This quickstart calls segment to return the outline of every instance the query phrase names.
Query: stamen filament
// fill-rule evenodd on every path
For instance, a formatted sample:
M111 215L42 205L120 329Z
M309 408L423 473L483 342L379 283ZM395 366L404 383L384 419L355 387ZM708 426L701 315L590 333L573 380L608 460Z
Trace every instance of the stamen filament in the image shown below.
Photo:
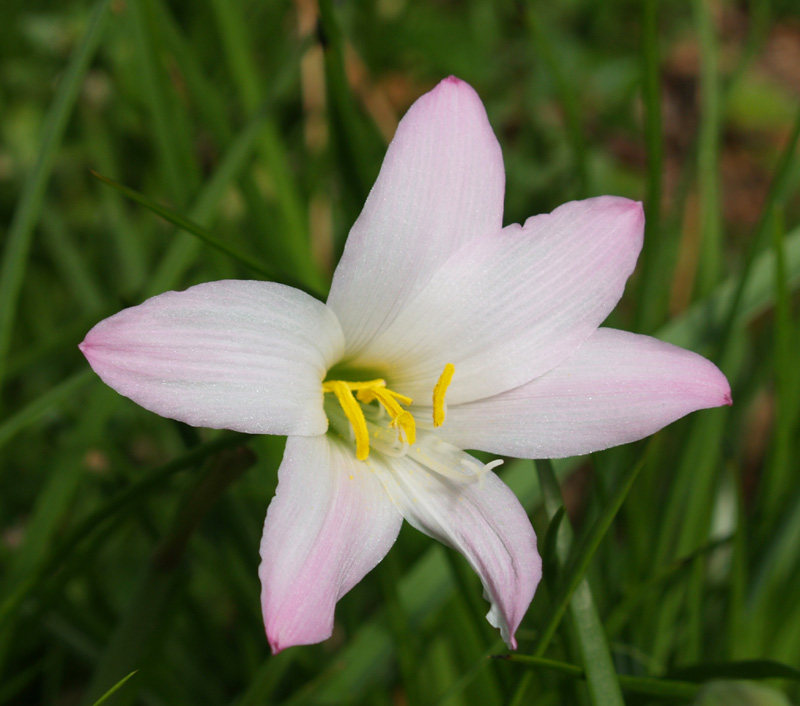
M434 427L439 427L444 423L445 417L445 395L454 375L454 365L449 363L445 367L433 390L433 421Z
M356 456L358 460L367 460L369 452L369 437L366 422L363 411L353 395L350 385L354 384L336 380L323 383L323 392L333 392L340 404L345 415L350 422L352 426L356 442Z
M406 397L385 388L361 389L357 394L357 398L365 404L377 399L389 414L392 420L390 425L405 433L407 443L414 444L416 437L416 430L415 421L412 415L401 407L397 400L401 401L405 404L410 404L412 400Z

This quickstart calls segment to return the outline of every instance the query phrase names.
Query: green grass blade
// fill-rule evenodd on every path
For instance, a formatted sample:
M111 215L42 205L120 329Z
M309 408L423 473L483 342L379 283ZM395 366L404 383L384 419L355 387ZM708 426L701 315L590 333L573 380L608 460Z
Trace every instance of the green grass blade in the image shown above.
M199 181L199 173L189 142L190 136L185 126L190 123L180 103L175 99L173 86L167 81L165 72L159 61L157 23L154 0L133 0L128 4L136 47L135 57L139 63L146 104L149 108L158 155L170 197L179 207L185 206L190 195L196 188Z
M698 692L698 686L690 681L682 681L675 679L618 675L619 684L626 690L634 693L668 699L686 700L694 698ZM587 679L587 671L576 665L542 657L514 654L504 655L500 658L510 662L527 666L532 669L546 669L576 678ZM597 703L607 703L601 701Z
M323 287L323 279L311 254L308 223L300 188L292 172L289 155L283 145L279 129L273 120L267 115L262 125L257 142L258 153L269 169L275 196L281 216L281 232L279 241L286 252L290 270L313 287ZM261 87L266 82L258 74L253 59L251 30L240 6L225 0L213 0L211 5L217 20L225 58L235 86L247 114L254 114L266 97ZM295 69L301 58L293 55L287 65Z
M590 701L597 706L624 706L620 685L613 663L605 634L594 603L588 581L584 577L573 592L569 609L578 650L585 668ZM553 517L564 504L552 465L549 461L536 461L536 467L543 493L545 510L549 517ZM557 543L557 549L562 565L567 562L572 540L572 529L566 515L560 524L560 537ZM543 639L535 646L534 655L540 657L546 644Z
M147 266L144 239L135 224L128 218L124 208L122 197L114 191L100 187L98 190L107 233L114 245L114 258L115 272L118 276L122 293L127 297L131 297L142 285L147 273ZM84 110L85 129L84 133L90 163L95 171L115 177L121 173L118 157L116 153L113 134L103 117L92 111Z
M719 152L720 146L721 104L719 83L716 39L711 7L706 0L693 0L695 24L700 44L700 120L697 163L700 205L700 231L702 235L697 290L701 296L707 295L718 282L722 272L722 234L720 218Z
M716 347L719 341L727 338L733 329L747 325L775 303L774 273L775 269L775 254L772 249L753 257L745 272L738 276L733 276L717 287L711 295L696 303L680 316L675 318L656 332L657 337L677 345L695 350L702 350ZM783 251L788 289L795 292L800 286L800 227L797 227L785 236Z
M352 223L363 205L377 175L384 147L383 143L372 122L366 120L356 105L345 71L345 37L332 0L319 0L320 28L324 52L326 84L329 106L329 117L333 142L347 187L346 220ZM341 251L342 242L337 249Z
M138 670L135 670L123 678L112 687L96 701L92 706L100 706L104 703L115 693L120 689L136 674Z
M55 210L45 206L42 210L41 221L45 242L51 255L55 268L60 271L63 279L68 285L71 293L86 312L97 312L103 308L104 300L102 290L93 273L84 261L82 255L68 231L65 219Z
M776 425L773 442L763 483L761 504L765 517L777 517L786 503L785 488L790 486L795 467L792 457L792 448L796 433L796 419L798 408L796 397L797 387L796 360L793 348L793 332L795 328L792 319L786 263L783 220L776 212L773 219L772 239L775 267L775 315L774 354L776 409Z
M45 414L65 401L71 398L85 385L94 379L94 375L91 370L85 370L72 376L42 395L38 397L20 410L0 423L0 448L21 432L36 422Z
M800 681L800 669L792 666L771 660L741 660L737 661L713 663L715 662L694 664L688 667L672 670L667 676L671 678L694 682L708 681L714 679L785 679L795 681Z
M584 198L592 192L589 182L588 160L583 127L581 123L581 111L574 83L568 81L562 69L561 63L550 40L549 33L543 25L540 9L530 0L525 5L525 19L533 40L533 45L541 60L553 77L557 92L566 117L566 126L575 166L576 181L575 198Z
M661 92L658 23L659 0L645 0L642 5L643 19L643 34L641 42L642 62L642 91L645 113L644 134L647 151L647 177L645 187L645 233L642 251L639 262L639 294L637 300L637 319L636 330L647 332L652 331L661 319L666 282L660 267L662 247L661 240L666 231L662 229L662 178L664 154L661 113Z
M183 231L195 236L203 242L228 256L250 270L267 279L274 279L277 275L254 258L237 250L216 238L210 231L168 207L158 203L146 196L107 177L92 171L93 176L100 181L116 190L134 202L138 203Z
M111 0L99 0L94 6L85 35L72 56L58 87L52 105L48 111L36 163L26 180L11 222L0 268L0 387L5 382L6 363L12 336L19 294L27 267L27 260L34 229L41 211L47 185L65 129L87 70L102 37L108 17L108 6Z
M43 537L39 545L47 548L47 555L34 562L34 551L25 555L25 571L16 570L18 580L24 576L11 593L4 594L0 609L0 627L6 628L5 622L12 618L21 605L47 577L55 573L66 559L71 556L82 543L101 530L108 536L108 521L121 516L137 503L164 486L176 473L197 465L214 454L242 444L242 434L225 434L212 441L202 444L167 463L148 472L97 508L75 527L56 542L52 541L52 533L36 532ZM54 474L52 482L54 490L50 492L56 502L65 503L69 498L69 493L64 490L74 484L74 478L65 473ZM62 512L55 509L52 502L43 504L46 509L42 514L45 518L56 519Z
M556 608L552 613L551 622L557 624L555 617L565 612L571 596L585 576L587 569L601 542L610 528L613 521L644 466L647 458L647 450L640 460L630 465L619 480L611 496L605 504L601 513L586 533L564 570L558 599L554 601ZM547 628L555 632L555 627L551 628L549 623ZM547 634L547 629L543 631L543 636ZM544 643L544 637L539 639Z
M144 571L127 608L100 660L82 703L90 704L122 675L140 667L143 660L151 661L159 654L154 640L167 621L169 604L180 578L177 568L191 534L228 486L253 464L254 459L251 453L234 454L224 451L214 457L210 458L205 471L177 511L170 531L153 553L151 561ZM136 695L130 691L114 697L113 704L131 703Z
M798 106L790 136L780 156L761 217L757 225L745 256L743 269L737 279L728 310L718 337L718 351L724 350L735 326L746 290L751 284L756 262L763 262L763 258L758 257L763 247L762 243L769 234L771 206L785 198L791 182L792 169L795 165L795 155L800 137L800 106ZM791 258L789 241L786 245L786 254L788 269L790 276L797 273L790 263ZM792 232L797 233L798 228Z

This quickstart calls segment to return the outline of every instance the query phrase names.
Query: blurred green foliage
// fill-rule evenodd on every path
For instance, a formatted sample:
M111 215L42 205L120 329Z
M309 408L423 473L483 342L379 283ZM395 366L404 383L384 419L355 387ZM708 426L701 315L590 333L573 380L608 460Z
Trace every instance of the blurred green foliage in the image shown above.
M780 692L797 701L800 641L800 381L797 366L800 271L800 175L795 150L800 120L800 10L790 1L659 3L655 0L519 2L377 0L356 2L255 0L5 1L0 9L0 667L0 704L91 704L134 670L138 671L105 702L111 704L599 704L682 702L733 704L713 678L776 679L777 692L743 686L743 703L780 703ZM156 417L106 388L88 370L75 345L98 319L161 291L228 277L254 277L252 269L163 220L91 175L96 170L182 215L278 277L323 297L345 237L375 176L397 121L414 99L449 73L471 82L483 99L504 152L507 171L506 222L520 221L573 198L609 193L644 199L648 217L645 252L611 324L657 335L715 358L733 383L733 408L697 413L642 443L552 465L510 460L502 474L529 510L541 539L553 517L551 569L518 633L521 659L488 660L505 649L484 620L480 584L462 560L407 527L385 563L341 601L330 641L270 656L261 623L257 574L259 534L284 445L281 439L212 433Z

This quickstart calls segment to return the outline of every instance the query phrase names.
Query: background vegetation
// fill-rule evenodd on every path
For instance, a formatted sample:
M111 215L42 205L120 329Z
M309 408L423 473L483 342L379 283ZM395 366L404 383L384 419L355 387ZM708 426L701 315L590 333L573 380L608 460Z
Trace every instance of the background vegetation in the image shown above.
M0 13L0 648L0 704L90 704L136 669L109 701L120 704L485 704L772 704L800 696L800 432L798 289L800 285L800 173L795 152L800 122L800 11L792 0L484 2L281 0L4 0ZM547 575L519 632L520 650L512 659L488 625L478 580L460 558L406 526L386 561L339 604L335 635L326 643L269 656L259 608L258 543L265 510L274 490L284 440L196 430L152 415L105 387L91 372L75 346L99 319L162 291L226 277L290 280L323 298L344 239L375 176L397 121L415 98L451 72L472 83L483 98L504 152L507 171L506 223L520 220L574 198L609 192L646 201L646 249L611 324L660 336L713 358L732 380L734 407L693 414L645 442L558 464L508 461L502 474L530 511L545 557ZM213 248L92 176L92 169L168 206L247 258Z

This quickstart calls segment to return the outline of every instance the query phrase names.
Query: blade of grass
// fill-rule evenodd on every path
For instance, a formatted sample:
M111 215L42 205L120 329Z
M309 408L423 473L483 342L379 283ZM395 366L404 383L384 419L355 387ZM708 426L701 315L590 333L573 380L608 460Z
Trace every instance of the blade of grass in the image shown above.
M8 603L22 586L26 586L44 560L63 520L73 502L79 487L85 476L84 464L75 461L85 449L84 442L97 436L99 432L94 423L98 415L102 415L113 395L101 387L95 387L90 395L79 427L37 496L36 503L27 521L23 543L12 556L3 578L3 606L0 610L0 620L10 617L11 621L0 633L0 673L4 670L6 661L14 644L15 619L21 617L7 608ZM57 389L63 397L65 389L91 378L91 370L73 377ZM45 394L38 402L44 398L47 403L52 401L51 394Z
M538 656L543 655L569 605L572 596L584 578L589 565L635 481L644 466L647 456L647 449L638 462L630 465L623 475L601 513L584 536L583 540L574 552L568 562L563 569L557 597L552 602L555 608L549 611L549 620L538 637L534 654Z
M682 449L674 481L671 485L664 512L659 523L662 527L654 553L653 570L668 563L672 558L687 554L708 541L721 456L722 439L728 418L727 409L705 410L693 423ZM680 594L672 591L659 606L657 628L653 630L653 656L659 664L666 662L668 652L675 647L673 633L681 603ZM688 635L689 643L683 648L695 656L699 649L700 635L692 632ZM703 578L695 574L695 583ZM700 566L698 557L693 565Z
M83 703L90 704L112 684L116 683L120 676L138 668L143 659L151 660L158 656L159 651L154 644L154 637L166 624L169 601L179 581L179 574L176 570L191 535L222 493L255 462L253 456L242 449L242 453L223 452L210 459L207 468L177 511L170 531L154 552L150 563L142 574L138 587L102 656L84 696ZM137 694L129 689L126 693L114 695L113 704L131 703Z
M732 297L718 337L717 351L724 350L736 324L746 289L750 286L756 262L763 262L763 258L758 258L763 246L762 242L769 235L771 209L774 204L785 199L789 187L792 170L795 164L794 157L800 137L800 106L799 104L791 132L786 144L779 158L761 216L749 244L742 271L736 279ZM787 265L791 257L789 241L786 245ZM792 233L798 233L797 227ZM769 282L772 281L770 271Z
M549 33L543 25L540 8L535 6L534 2L528 0L524 6L525 20L533 40L533 44L542 62L546 66L554 81L557 93L565 115L567 133L573 154L577 184L575 191L575 198L585 198L591 191L589 180L588 160L581 117L581 112L577 93L574 89L575 83L567 80L561 67L561 63L550 41Z
M123 678L112 687L95 702L92 706L100 706L104 703L115 693L125 685L137 672L137 669Z
M190 123L180 103L175 99L173 86L167 80L166 73L160 63L158 52L157 23L153 0L132 0L126 6L130 15L135 51L134 55L139 66L144 93L144 100L149 110L158 157L170 197L179 207L185 206L190 195L196 188L199 181L199 171L188 140L190 133L185 127Z
M730 480L736 491L737 506L736 511L736 525L732 543L731 574L728 594L727 611L727 634L728 638L725 656L731 659L741 658L746 655L741 654L746 645L744 616L747 587L750 581L750 568L748 562L747 546L749 537L748 528L749 524L742 478L738 468L732 464L727 464L727 469Z
M781 514L788 500L785 489L791 486L790 478L794 475L795 466L792 462L792 447L796 432L796 359L793 354L793 326L787 278L783 220L779 211L773 208L772 242L775 266L774 280L775 284L774 360L776 407L776 422L773 440L769 453L761 491L763 495L760 504L766 517L775 517Z
M705 0L693 0L695 24L700 44L700 119L697 162L700 208L700 231L702 235L697 286L697 290L702 297L708 294L721 278L723 260L720 201L719 162L721 111L716 38L711 5Z
M273 183L274 193L281 216L281 237L279 241L285 251L293 272L300 278L316 287L323 287L323 278L311 254L309 228L300 189L290 167L290 162L275 121L267 117L262 124L257 143L258 152L268 167ZM255 113L264 99L262 86L265 82L259 77L254 64L250 28L239 5L223 0L212 0L211 5L215 15L222 42L224 55L242 104L249 115ZM297 68L301 56L291 56L293 70Z
M629 590L610 612L605 622L607 634L610 640L616 638L624 628L635 608L648 598L652 598L656 591L664 592L665 588L683 579L693 565L696 558L707 554L711 554L718 549L731 543L730 537L711 541L687 555L677 559L668 566L653 574L640 584Z
M586 673L587 686L591 703L604 706L624 705L619 683L603 628L596 610L587 578L583 578L573 592L569 607L577 644ZM550 462L540 460L535 463L543 494L545 511L550 518L564 505L557 479ZM572 541L572 531L569 519L565 516L561 522L557 551L562 565L567 563Z
M760 50L769 34L772 11L770 0L748 0L748 11L747 36L742 49L739 53L738 60L725 85L725 99L729 97L733 89L745 74Z
M41 215L41 222L46 243L50 251L54 266L60 271L63 279L68 285L74 297L86 312L97 312L103 308L104 298L101 288L86 263L68 231L66 222L62 215L54 209L44 206Z
M0 270L0 391L5 381L6 373L6 362L12 336L19 294L27 267L27 260L34 229L41 210L47 185L65 129L87 70L102 37L108 17L108 6L111 0L99 0L94 6L83 38L71 57L69 63L59 84L52 104L48 111L36 163L26 179L10 225Z
M797 547L797 539L800 534L800 495L795 494L790 505L779 517L777 522L753 568L753 575L746 601L746 610L749 621L748 644L764 650L774 638L774 632L785 620L785 610L774 612L769 608L780 604L784 587L792 586L792 578L795 574ZM747 656L751 656L754 652L749 652Z
M672 555L685 552L705 541L709 529L717 462L714 458L724 432L725 412L716 410L705 414L692 427L683 451L676 480L672 487L661 525L663 529L655 555L657 564L664 562L670 551L674 528L679 528ZM734 324L744 301L745 287L752 284L756 249L755 242L761 240L769 225L768 208L786 189L789 171L788 161L795 150L800 127L799 111L792 135L783 153L768 197L766 209L756 229L756 235L747 255L742 273L734 282L730 306L723 314L723 325L717 346L720 368L730 373L731 359L734 352ZM702 567L698 562L688 586L689 612L687 643L679 649L683 657L699 656L702 649L701 622L704 578ZM652 650L653 657L661 663L665 660L669 651L675 648L673 629L680 609L681 596L673 592L661 604L656 626L651 631L655 640ZM774 295L771 272L765 276L769 284L770 294Z
M210 231L189 219L184 217L174 210L158 203L146 196L110 178L92 171L92 175L100 181L111 187L131 200L138 203L183 231L195 236L203 242L230 257L255 273L267 279L275 279L276 274L248 254L239 251L216 238Z
M248 684L247 689L242 696L231 704L231 706L262 706L268 703L273 703L272 696L281 678L288 670L298 652L289 650L282 652L266 660L254 675Z
M664 293L667 289L662 270L658 265L662 261L660 244L664 233L661 222L663 154L658 19L659 0L645 0L642 6L643 24L641 47L642 81L642 92L645 114L644 128L647 159L647 168L645 190L645 234L639 265L639 294L637 298L636 331L651 332L662 316Z
M395 553L390 552L383 560L377 569L384 601L386 619L395 648L405 694L409 704L422 704L422 693L419 683L420 665L418 656L421 650L415 633L411 628L406 612L400 600L398 589L401 573Z
M715 679L786 679L800 682L800 670L795 667L772 660L738 660L740 661L698 663L691 666L670 671L666 677L693 682L700 682Z
M466 670L462 673L460 677L450 685L447 689L434 703L435 706L447 706L452 703L452 699L459 695L487 668L487 664L492 664L489 658L500 650L504 648L504 644L501 640L497 640Z
M78 390L95 378L91 370L85 370L75 374L35 399L16 413L0 423L0 448L21 432L39 420L43 415L60 406L63 402L72 398Z
M11 380L16 377L22 377L34 370L47 368L59 360L63 360L67 351L76 351L78 345L88 331L98 320L111 315L118 311L119 306L114 304L113 308L106 308L79 316L73 321L66 322L63 326L53 327L49 337L45 340L37 343L28 348L21 351L9 360L7 368L7 379ZM0 448L4 444L0 440Z
M53 542L49 534L39 543L48 549L47 555L37 563L26 557L26 564L29 570L13 591L4 596L0 609L0 625L6 630L5 622L15 614L21 604L47 577L55 574L63 562L67 560L80 544L102 530L110 537L107 522L120 517L143 498L159 489L177 473L200 463L211 455L243 443L240 434L225 434L212 441L202 444L169 462L150 471L105 502L57 542ZM53 483L58 485L51 495L61 502L69 495L62 490L71 479L65 474L53 475ZM58 514L51 503L45 503L47 511L43 514L47 517Z
M251 156L251 151L260 131L259 127L265 118L265 114L261 112L255 116L248 126L228 148L213 177L207 181L189 212L188 220L202 223L209 220L224 192L243 170ZM193 240L176 239L162 260L156 272L148 283L147 292L150 296L160 293L172 287L192 261L197 251L197 243ZM326 290L316 279L317 284L311 287L305 284L296 286L302 289L320 294ZM295 282L286 277L282 277L283 281ZM304 281L312 279L306 277Z
M256 142L255 151L268 166L271 174L280 187L279 204L279 217L274 217L270 209L269 194L259 187L252 173L244 171L239 177L239 183L252 222L256 227L251 235L257 245L266 251L272 261L287 263L285 267L275 268L290 270L310 289L325 294L328 283L312 258L306 237L283 237L293 229L285 224L290 221L301 225L305 231L304 215L297 216L293 201L300 201L299 188L288 170L288 156L282 153L281 140L270 116L272 106L277 96L282 95L295 83L297 68L310 43L309 39L298 43L288 55L280 70L270 77L268 93L262 106L255 102L251 112L265 115L262 131ZM156 6L159 13L159 26L165 42L174 54L199 113L219 144L225 145L232 141L233 135L226 112L222 107L227 99L206 79L189 42L183 35L181 29L163 4Z
M376 178L385 145L373 123L365 118L356 105L347 77L345 66L345 38L332 0L319 0L319 34L324 53L325 73L328 102L328 116L331 126L332 141L346 185L345 220L349 223L354 222ZM335 251L339 254L345 243L336 243Z
M38 677L43 670L43 659L41 659L12 675L5 678L0 686L0 704L17 703L21 702L12 700L34 681Z
M656 332L657 337L677 345L695 350L716 348L721 340L726 339L735 328L744 327L775 303L774 273L775 269L775 254L772 249L754 256L740 276L733 276L717 287L711 295L696 303L680 316L675 318ZM784 238L784 252L787 276L787 286L790 291L796 291L800 285L800 227L797 227Z
M619 684L622 688L634 693L663 698L680 700L693 699L699 691L698 685L689 681L681 681L674 679L618 675ZM555 671L578 679L588 679L587 671L576 665L542 657L516 654L511 654L498 657L503 660L528 666L532 669L540 668Z
M144 238L136 225L124 211L122 198L112 190L100 188L99 193L103 213L104 231L113 242L115 256L114 260L115 272L119 279L120 289L125 296L130 297L141 287L147 272ZM82 111L84 130L84 139L88 149L90 162L97 172L115 176L121 173L114 147L114 140L112 132L103 116L91 110Z

